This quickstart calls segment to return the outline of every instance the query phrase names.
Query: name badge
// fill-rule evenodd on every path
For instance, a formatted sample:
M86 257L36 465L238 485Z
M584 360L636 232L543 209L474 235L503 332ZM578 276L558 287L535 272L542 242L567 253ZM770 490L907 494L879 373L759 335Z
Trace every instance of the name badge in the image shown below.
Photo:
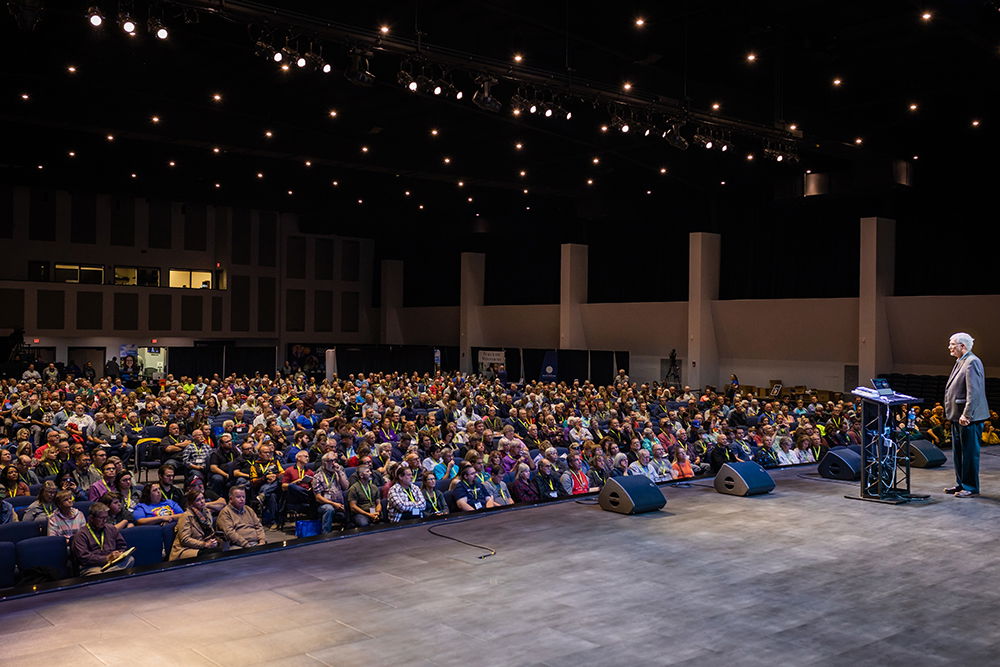
M556 491L552 491L547 494L551 497L555 498L558 495Z
M421 510L415 508L411 510L411 512L414 517L419 517L421 514Z
M477 510L481 508L482 507L481 503L480 503L476 502L478 503L473 504L473 509Z

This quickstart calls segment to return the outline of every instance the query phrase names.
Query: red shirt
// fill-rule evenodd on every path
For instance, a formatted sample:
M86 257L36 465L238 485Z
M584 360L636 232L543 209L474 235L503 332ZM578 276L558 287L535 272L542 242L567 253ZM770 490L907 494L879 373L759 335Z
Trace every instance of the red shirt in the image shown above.
M311 478L315 473L311 470L307 468L300 471L296 466L291 466L283 472L281 479L281 483L296 484L305 488L311 488L312 479Z

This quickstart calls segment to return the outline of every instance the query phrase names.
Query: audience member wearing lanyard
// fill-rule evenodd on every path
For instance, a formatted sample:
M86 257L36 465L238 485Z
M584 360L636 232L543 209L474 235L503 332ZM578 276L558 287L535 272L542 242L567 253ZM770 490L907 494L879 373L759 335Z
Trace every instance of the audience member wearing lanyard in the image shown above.
M474 466L470 465L464 468L461 474L462 480L456 488L456 504L462 511L472 511L492 506L492 498L478 480L477 472Z

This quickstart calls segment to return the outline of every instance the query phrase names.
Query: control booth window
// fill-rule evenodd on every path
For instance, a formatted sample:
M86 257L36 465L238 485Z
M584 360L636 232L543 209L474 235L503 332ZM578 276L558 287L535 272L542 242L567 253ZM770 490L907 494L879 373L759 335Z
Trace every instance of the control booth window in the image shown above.
M103 284L104 280L104 267L92 265L62 264L57 263L54 267L53 280L56 282L88 284Z
M169 287L176 288L213 289L213 275L211 271L204 271L180 269L171 269L169 272Z
M160 283L160 272L158 268L123 266L116 266L114 270L115 272L115 285L144 286L158 287Z

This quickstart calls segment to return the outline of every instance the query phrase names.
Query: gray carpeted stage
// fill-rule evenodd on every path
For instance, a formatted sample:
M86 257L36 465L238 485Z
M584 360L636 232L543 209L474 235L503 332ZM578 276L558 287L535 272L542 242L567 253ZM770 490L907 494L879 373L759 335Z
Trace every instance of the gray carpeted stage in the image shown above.
M516 511L440 526L441 532L498 549L496 557L479 560L480 551L430 534L421 526L163 573L0 604L0 662L19 666L61 664L381 665L388 664L513 665L859 665L996 664L1000 648L997 528L1000 513L1000 451L983 450L983 497L957 500L940 492L954 480L951 467L914 471L915 490L933 494L924 504L890 506L843 499L858 487L817 478L812 467L776 472L777 490L768 496L747 499L720 495L708 488L665 489L670 501L662 513L629 517L572 502Z

